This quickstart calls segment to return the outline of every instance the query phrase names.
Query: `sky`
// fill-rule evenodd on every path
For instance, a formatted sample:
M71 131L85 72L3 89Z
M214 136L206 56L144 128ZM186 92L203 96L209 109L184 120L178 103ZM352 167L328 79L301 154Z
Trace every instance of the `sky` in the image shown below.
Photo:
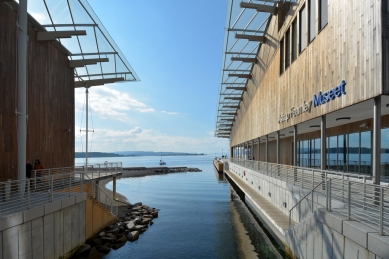
M225 154L229 147L228 139L214 137L217 104L222 55L227 0L208 0L188 1L170 0L130 1L118 0L114 1L90 0L89 3L109 33L140 78L139 82L116 83L89 88L89 96L91 112L89 116L89 128L95 131L89 134L89 151L98 152L131 151L167 151L221 154L223 149ZM79 131L85 129L85 88L75 89L75 151L85 151L85 133Z

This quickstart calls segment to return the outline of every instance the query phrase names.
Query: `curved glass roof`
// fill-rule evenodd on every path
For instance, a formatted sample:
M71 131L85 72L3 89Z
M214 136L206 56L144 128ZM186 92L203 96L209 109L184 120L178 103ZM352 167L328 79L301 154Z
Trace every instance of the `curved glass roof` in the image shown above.
M271 17L275 12L278 1L268 0L269 1L249 0L228 0L227 9L222 63L221 68L220 82L216 118L215 137L229 138L232 125L237 112L245 90L247 81L250 77L252 68L259 49L262 43L260 39L264 36L269 21ZM253 36L252 40L246 39Z
M73 61L82 60L89 60L86 65L78 63L75 66L75 87L85 86L84 82L88 82L90 86L122 81L139 81L139 78L119 48L109 34L89 4L86 0L28 0L29 23L33 26L40 32L54 32L85 31L80 35L73 35L69 38L64 38L58 37L51 41L56 47L69 56L69 60ZM17 6L17 2L8 2L11 7Z

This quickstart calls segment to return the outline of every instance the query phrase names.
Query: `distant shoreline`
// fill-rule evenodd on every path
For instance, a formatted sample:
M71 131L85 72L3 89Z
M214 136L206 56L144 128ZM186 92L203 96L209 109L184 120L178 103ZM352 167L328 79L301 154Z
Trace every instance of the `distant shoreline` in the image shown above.
M170 152L162 153L162 156L160 153L152 152L141 152L138 154L119 154L115 153L95 152L89 152L88 154L88 158L105 157L135 157L154 156L158 157L175 156L204 156L208 154L200 153L176 153ZM85 158L85 152L75 152L75 158Z

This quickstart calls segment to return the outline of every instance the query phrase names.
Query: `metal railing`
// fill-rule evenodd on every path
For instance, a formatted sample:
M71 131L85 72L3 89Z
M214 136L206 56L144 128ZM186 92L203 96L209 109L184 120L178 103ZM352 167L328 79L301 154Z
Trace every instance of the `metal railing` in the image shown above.
M85 173L89 175L91 179L112 176L122 172L122 162L116 162L114 163L92 164L88 165L88 167L82 166L74 166L70 167L54 168L35 170L32 171L32 178L36 179L38 177L48 176L48 177L62 174L72 172Z
M291 227L292 211L295 208L304 200L311 194L311 213L313 213L314 209L314 198L313 200L314 190L316 189L325 182L323 181L322 181L311 190L301 199L289 210L289 227Z
M316 188L314 192L326 197L326 208L331 211L335 211L347 217L351 220L355 220L363 223L375 229L382 235L389 235L389 189L388 185L376 185L372 183L373 176L367 175L346 173L309 168L297 167L293 166L254 161L241 160L236 158L231 158L230 162L293 185L308 190L314 189L319 184L323 188Z
M69 197L78 195L81 193L86 192L90 197L94 198L105 206L111 212L117 216L118 208L117 210L118 203L97 185L89 172L89 166L86 174L83 167L68 167L66 168L59 168L42 170L29 179L23 180L9 180L4 182L0 182L0 218L4 217L33 208L39 207L51 203L65 199ZM111 169L112 175L114 175L114 171Z

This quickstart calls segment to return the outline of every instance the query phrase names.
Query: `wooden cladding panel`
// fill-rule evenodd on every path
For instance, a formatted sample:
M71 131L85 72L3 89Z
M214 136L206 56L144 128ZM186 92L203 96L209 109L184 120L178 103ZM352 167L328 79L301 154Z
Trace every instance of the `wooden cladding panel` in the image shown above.
M69 68L68 58L59 51L49 42L36 42L37 33L30 25L29 30L28 59L28 103L27 110L28 114L27 131L27 158L32 164L36 158L40 158L45 168L69 166L74 166L74 84L73 69ZM17 14L4 3L0 3L0 105L0 181L17 178L17 119L15 113L17 105L17 54L16 28ZM70 128L70 132L65 131Z
M297 16L299 22L299 8L308 2L301 1L299 6L293 6L283 28L278 32L277 28L278 24L277 16L273 16L269 23L267 30L267 42L262 45L258 53L258 61L252 69L253 78L247 82L247 93L246 91L231 132L231 145L235 145L320 116L377 96L383 93L382 70L382 60L383 54L381 36L381 3L376 1L344 1L328 0L328 23L298 56L296 60L280 75L280 60L279 41ZM320 106L312 109L310 113L304 113L298 116L291 118L288 122L278 123L279 115L290 112L291 108L301 106L304 101L311 101L319 91L327 91L340 84L341 80L347 81L346 90L347 94Z

